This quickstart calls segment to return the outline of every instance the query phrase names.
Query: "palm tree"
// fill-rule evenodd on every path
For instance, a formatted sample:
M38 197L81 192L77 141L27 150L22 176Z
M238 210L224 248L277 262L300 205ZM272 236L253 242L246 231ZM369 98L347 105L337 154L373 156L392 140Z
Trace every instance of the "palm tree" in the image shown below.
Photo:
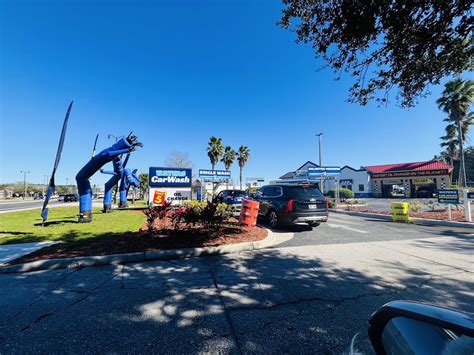
M457 147L459 144L457 129L457 125L453 123L449 118L443 120L450 123L445 127L446 135L439 138L443 141L440 145L441 147L445 148L445 152L448 158L445 162L453 165L453 160L459 160L459 153ZM468 130L470 125L472 124L473 120L470 116L472 116L472 113L469 117L462 122L461 132L463 137L467 137Z
M240 188L242 191L242 174L243 168L250 157L250 151L248 147L246 146L240 146L238 152L238 157L237 159L239 164L240 170Z
M230 146L226 146L224 150L224 152L223 156L221 160L224 164L226 170L230 170L231 167L233 163L236 158L236 152ZM228 179L226 183L228 190Z
M212 170L214 170L215 166L223 155L223 146L222 139L214 136L212 136L209 141L207 149L208 155L209 158L212 166Z
M460 161L460 166L458 184L462 187L466 187L466 173L463 146L463 142L465 137L463 134L463 126L472 124L472 115L469 111L470 107L474 100L474 81L468 80L463 80L459 78L454 79L454 80L447 82L440 98L437 100L438 108L447 113L449 121L453 123L457 129L457 139L459 147Z

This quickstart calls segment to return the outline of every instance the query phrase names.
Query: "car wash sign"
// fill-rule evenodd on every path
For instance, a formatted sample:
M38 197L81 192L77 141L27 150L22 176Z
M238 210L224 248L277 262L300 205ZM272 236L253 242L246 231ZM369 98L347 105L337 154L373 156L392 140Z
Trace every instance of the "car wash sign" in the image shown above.
M149 167L149 187L191 187L192 183L192 169L182 168L171 168L153 167Z
M317 180L334 179L339 176L340 176L341 172L341 171L340 167L308 167L308 171L307 172L308 178Z
M192 169L183 168L151 167L149 167L149 197L148 199L149 205L163 205L165 202L169 202L175 205L191 199L192 173Z

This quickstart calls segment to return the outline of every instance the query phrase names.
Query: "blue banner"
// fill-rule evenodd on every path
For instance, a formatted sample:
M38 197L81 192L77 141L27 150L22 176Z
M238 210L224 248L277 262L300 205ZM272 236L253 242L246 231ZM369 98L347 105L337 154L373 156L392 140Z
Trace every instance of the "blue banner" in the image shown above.
M308 170L308 176L313 177L321 177L334 176L338 176L342 173L339 167L309 167Z
M149 187L192 187L192 169L186 168L179 168L157 167L149 167Z

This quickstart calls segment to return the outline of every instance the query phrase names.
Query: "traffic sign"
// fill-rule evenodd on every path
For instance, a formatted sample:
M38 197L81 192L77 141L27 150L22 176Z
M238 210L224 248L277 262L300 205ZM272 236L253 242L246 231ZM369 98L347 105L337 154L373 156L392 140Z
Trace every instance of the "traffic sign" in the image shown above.
M459 191L455 189L446 189L444 190L438 190L438 203L449 204L459 204Z

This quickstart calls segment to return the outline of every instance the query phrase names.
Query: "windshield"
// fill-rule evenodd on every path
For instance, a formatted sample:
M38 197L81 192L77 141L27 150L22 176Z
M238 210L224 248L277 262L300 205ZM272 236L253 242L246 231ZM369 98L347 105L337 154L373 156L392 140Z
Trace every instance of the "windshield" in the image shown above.
M314 187L313 187L292 186L288 187L287 188L288 193L291 198L300 199L308 199L315 198L324 199L324 197L320 190Z
M238 197L245 196L245 191L229 191L228 194L229 197Z

